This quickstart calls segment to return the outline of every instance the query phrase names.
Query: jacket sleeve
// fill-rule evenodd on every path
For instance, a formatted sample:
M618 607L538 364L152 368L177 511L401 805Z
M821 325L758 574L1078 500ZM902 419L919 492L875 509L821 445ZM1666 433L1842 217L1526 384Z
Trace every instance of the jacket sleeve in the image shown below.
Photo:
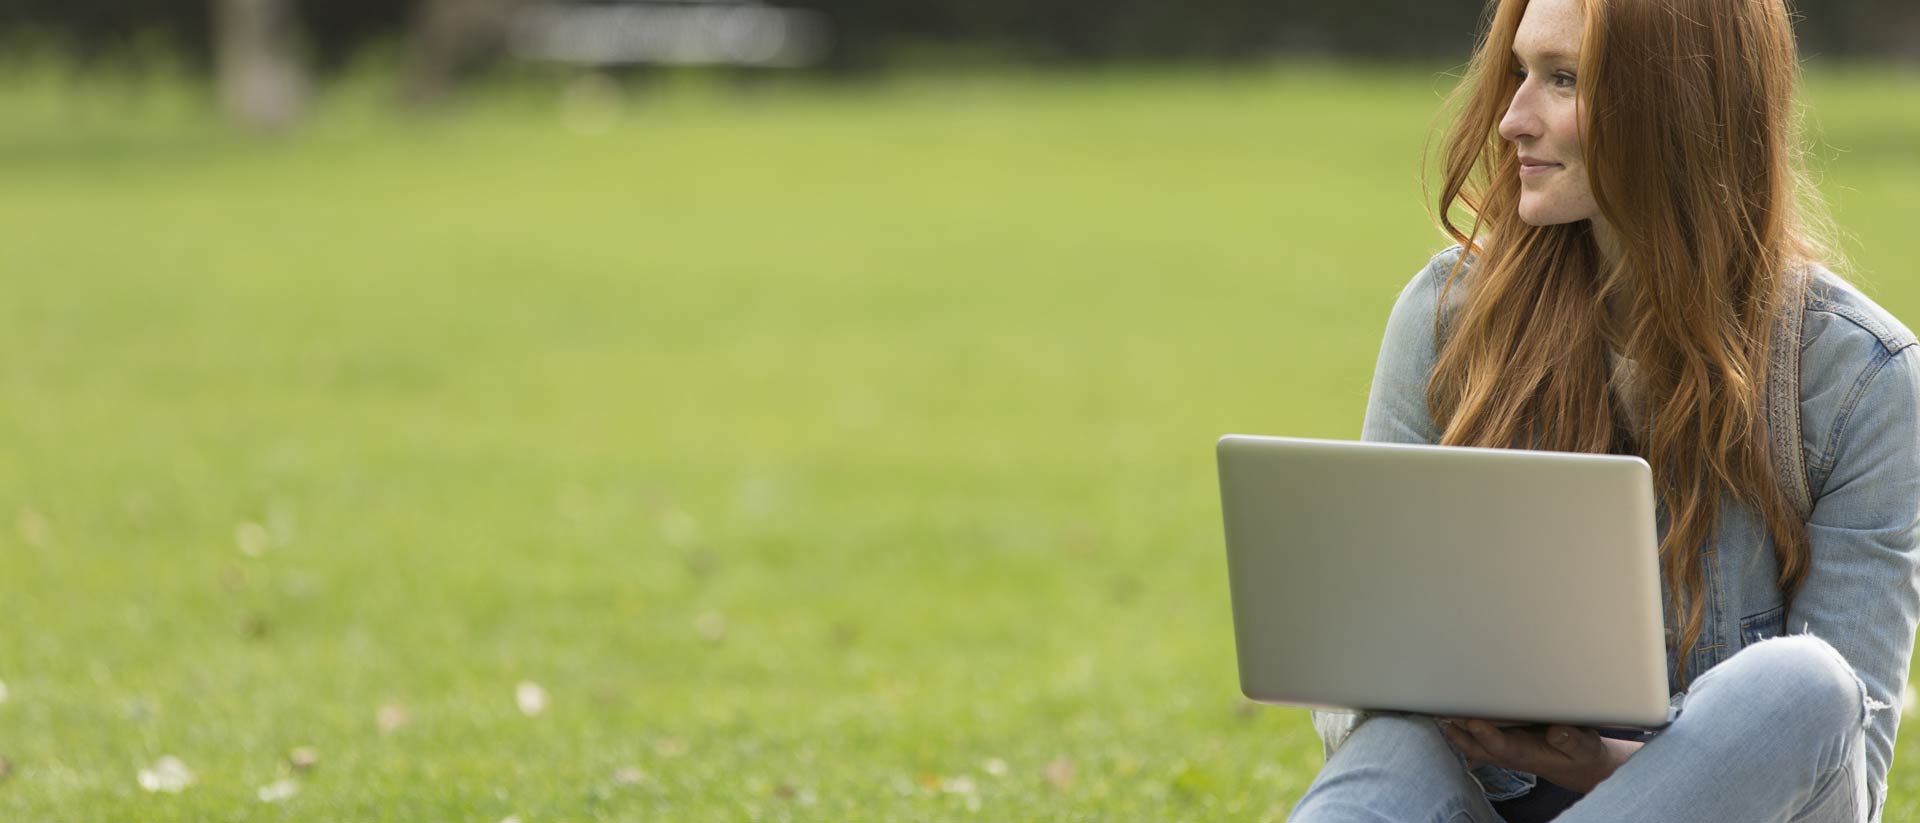
M1372 381L1360 439L1365 441L1430 444L1439 440L1426 405L1426 388L1437 354L1436 325L1440 291L1459 252L1457 246L1436 256L1403 288L1389 316Z
M1867 691L1866 750L1872 819L1878 819L1886 787L1920 613L1920 420L1920 347L1910 344L1878 360L1857 379L1842 411L1828 476L1806 527L1811 545L1811 569L1792 602L1785 627L1788 632L1810 632L1830 642L1852 666Z

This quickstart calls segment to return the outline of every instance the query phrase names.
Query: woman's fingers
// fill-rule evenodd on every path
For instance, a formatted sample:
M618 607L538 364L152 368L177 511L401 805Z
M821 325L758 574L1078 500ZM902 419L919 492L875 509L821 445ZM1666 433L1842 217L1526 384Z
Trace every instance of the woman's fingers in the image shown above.
M1474 737L1467 732L1455 721L1443 720L1440 725L1443 734L1454 748L1467 759L1467 768L1471 770L1493 761L1490 755L1482 748Z
M1482 750L1489 754L1492 761L1498 763L1505 763L1514 755L1513 746L1506 733L1484 720L1473 719L1466 721L1465 727Z
M1554 748L1576 762L1597 759L1603 756L1606 748L1599 734L1590 730L1564 726L1553 726L1548 730L1547 741Z
M1555 725L1539 732L1538 727L1503 729L1487 721L1476 719L1438 718L1441 730L1448 741L1466 760L1469 770L1487 764L1529 773L1583 793L1611 774L1618 765L1605 739L1592 729Z
M1477 719L1449 719L1453 733L1448 736L1464 754L1497 765L1533 773L1564 766L1577 759L1576 752L1586 753L1585 745L1589 742L1579 736L1584 732L1566 727L1552 727L1547 734L1519 729L1503 729L1488 721ZM1569 730L1564 744L1572 749L1565 749L1553 742L1556 731Z

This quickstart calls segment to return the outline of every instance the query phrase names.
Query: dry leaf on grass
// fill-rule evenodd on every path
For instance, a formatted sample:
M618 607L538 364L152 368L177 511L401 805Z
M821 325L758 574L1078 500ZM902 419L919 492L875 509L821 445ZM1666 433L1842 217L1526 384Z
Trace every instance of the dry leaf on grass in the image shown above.
M1065 791L1070 788L1073 782L1075 774L1075 763L1069 758L1059 758L1047 764L1043 770L1043 777L1057 789Z
M379 707L376 713L376 726L382 735L392 734L410 724L410 715L408 711L402 704L390 702Z
M301 746L290 750L288 757L288 763L295 772L303 773L311 770L319 763L319 754L316 748L309 746Z

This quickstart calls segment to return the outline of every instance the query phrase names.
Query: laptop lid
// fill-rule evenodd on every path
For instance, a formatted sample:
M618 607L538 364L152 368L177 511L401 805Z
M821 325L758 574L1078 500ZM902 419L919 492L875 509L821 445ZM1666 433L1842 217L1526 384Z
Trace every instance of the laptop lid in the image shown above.
M1216 444L1235 636L1242 691L1260 702L1598 726L1659 727L1667 722L1668 698L1654 503L1649 466L1638 457L1227 435Z

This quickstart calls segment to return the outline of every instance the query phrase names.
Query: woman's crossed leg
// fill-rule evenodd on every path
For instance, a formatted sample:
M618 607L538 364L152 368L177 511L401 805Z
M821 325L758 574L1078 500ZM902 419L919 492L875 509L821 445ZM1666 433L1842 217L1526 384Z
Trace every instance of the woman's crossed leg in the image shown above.
M1589 794L1556 818L1559 823L1645 822L1720 820L1790 823L1861 823L1867 814L1863 732L1868 712L1864 688L1840 655L1819 638L1799 634L1753 644L1701 676L1690 691L1681 716ZM1445 739L1433 717L1381 713L1363 721L1322 770L1289 819L1301 823L1502 823L1462 758Z

